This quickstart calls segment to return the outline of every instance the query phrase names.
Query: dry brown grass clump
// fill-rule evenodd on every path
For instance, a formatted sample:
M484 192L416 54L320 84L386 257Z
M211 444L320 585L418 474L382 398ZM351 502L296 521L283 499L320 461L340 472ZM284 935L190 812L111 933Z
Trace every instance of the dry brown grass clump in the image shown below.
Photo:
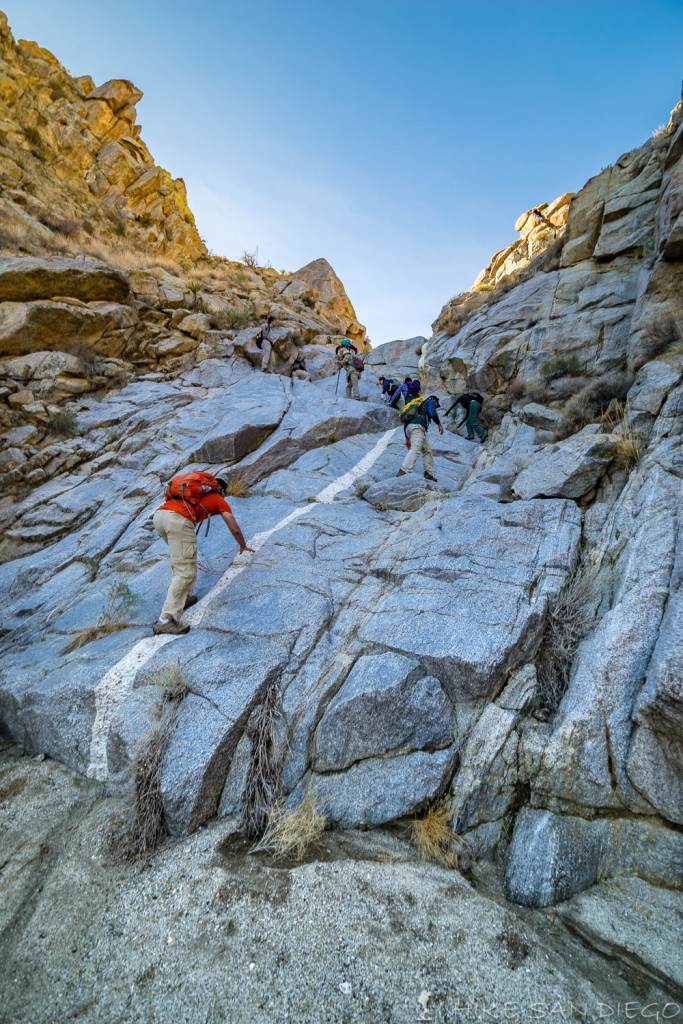
M251 852L268 852L278 858L290 858L300 862L311 847L318 846L327 824L324 812L315 795L307 794L295 808L289 809L285 807L282 801L276 801L271 809L265 831L259 842L252 848Z
M584 387L567 402L561 422L555 434L555 440L561 440L577 432L590 423L597 422L604 416L613 400L624 402L633 380L622 373L594 379Z
M138 596L132 592L125 582L109 583L107 590L107 601L96 624L79 630L63 649L62 653L69 653L93 641L125 628L130 613L140 600Z
M414 820L411 826L411 837L422 859L451 868L458 868L464 855L469 855L470 843L463 837L455 833L450 825L451 813L445 801L440 800L430 806L423 818Z
M528 378L528 379L517 377L511 384L508 390L508 396L513 402L525 403L529 402L541 404L545 404L550 398L547 386L543 384L541 380L537 378Z
M249 489L250 485L242 474L236 473L230 475L228 480L227 495L234 497L241 498L245 497Z
M585 567L576 571L553 607L549 609L546 629L535 661L542 705L552 712L556 711L568 687L571 669L577 649L590 630L590 612L595 570Z
M164 754L169 740L176 711L187 691L188 680L179 660L158 671L154 680L160 691L160 700L150 723L149 729L138 747L135 762L134 789L135 793L133 805L130 810L115 820L111 828L110 839L115 858L123 860L141 857L156 848L167 834L161 790L161 772Z
M615 453L618 460L623 466L629 468L638 463L643 458L643 446L640 438L633 428L623 403L617 401L613 411L609 410L603 418L603 422L611 429L612 436L615 440Z

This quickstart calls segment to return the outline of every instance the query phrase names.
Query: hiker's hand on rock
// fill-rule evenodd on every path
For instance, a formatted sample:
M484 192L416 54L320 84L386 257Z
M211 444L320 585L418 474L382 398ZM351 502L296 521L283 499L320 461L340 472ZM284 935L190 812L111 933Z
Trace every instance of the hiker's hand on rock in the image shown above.
M410 441L409 439L406 439L406 448L410 449L411 446Z
M438 425L440 434L443 435L444 431L444 429L442 425L440 424Z
M246 552L248 552L255 553L255 549L252 548L245 545L241 547L240 548L240 554Z

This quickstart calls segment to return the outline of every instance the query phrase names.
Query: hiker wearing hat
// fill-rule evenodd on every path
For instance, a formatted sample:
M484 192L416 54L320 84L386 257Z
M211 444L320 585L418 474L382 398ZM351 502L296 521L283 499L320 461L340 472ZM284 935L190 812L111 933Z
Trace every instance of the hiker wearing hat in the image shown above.
M483 396L479 393L474 391L459 396L447 411L446 417L460 405L466 412L458 426L458 430L465 423L467 434L467 440L474 440L474 432L479 437L480 443L484 443L488 435L479 424L478 418L483 402Z
M346 390L346 397L355 399L360 401L360 395L358 383L360 374L355 365L354 360L354 355L358 352L349 339L344 339L340 345L336 350L337 359L341 368L345 368L347 381Z
M181 624L180 620L184 609L196 603L198 598L190 594L197 575L197 540L194 527L214 515L220 515L239 545L240 553L255 550L249 548L225 498L228 482L204 472L192 472L173 477L166 489L166 501L154 514L153 523L158 534L169 547L173 576L161 614L153 627L153 633L179 635L189 633L190 626Z
M440 404L438 397L433 395L425 399L416 398L409 402L398 416L404 424L404 430L408 452L397 475L401 476L411 473L419 456L423 455L423 466L425 479L436 482L436 478L433 474L434 462L432 450L427 439L427 433L430 421L436 423L442 436L444 431L439 419L437 411Z

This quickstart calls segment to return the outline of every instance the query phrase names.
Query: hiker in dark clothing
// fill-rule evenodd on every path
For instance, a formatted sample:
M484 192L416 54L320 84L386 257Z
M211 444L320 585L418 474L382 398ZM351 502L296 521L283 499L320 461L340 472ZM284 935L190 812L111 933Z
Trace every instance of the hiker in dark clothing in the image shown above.
M398 387L398 383L395 379L382 376L380 376L378 380L378 386L381 386L382 390L382 399L385 403L389 402L394 395Z
M273 341L272 332L275 328L275 316L269 316L266 323L262 325L260 332L262 339L261 348L262 352L261 371L269 373L273 373L272 364Z
M406 438L406 446L409 450L397 475L401 476L411 473L420 454L423 456L424 478L436 482L436 478L433 474L434 463L432 450L427 439L427 432L430 422L434 422L438 427L440 434L444 434L444 428L440 422L437 410L440 404L437 396L430 396L421 402L415 401L416 413L405 423L404 430Z
M395 391L389 405L393 408L397 408L399 399L403 395L405 405L413 398L418 397L421 385L418 379L412 380L410 376L406 376L403 382Z
M479 437L481 444L485 441L488 435L479 424L478 418L483 402L483 397L478 392L474 391L459 396L447 411L445 416L447 416L460 405L465 410L465 414L458 426L466 425L467 435L467 440L474 440L474 432Z
M299 356L292 365L290 374L292 379L304 380L311 383L311 377L306 368L304 357Z

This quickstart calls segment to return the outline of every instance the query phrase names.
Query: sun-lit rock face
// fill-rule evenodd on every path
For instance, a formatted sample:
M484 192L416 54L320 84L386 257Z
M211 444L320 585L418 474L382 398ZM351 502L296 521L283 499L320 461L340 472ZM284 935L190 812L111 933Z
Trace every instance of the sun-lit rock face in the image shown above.
M516 221L514 226L520 237L514 242L493 255L488 266L481 271L475 280L472 291L487 291L518 273L562 237L567 223L571 202L575 193L565 193L558 197L550 204L542 203L521 215Z
M0 11L0 181L3 193L0 203L0 228L8 241L25 239L39 245L56 234L73 243L82 235L120 240L173 257L195 257L207 253L188 205L184 182L157 165L140 135L135 106L144 94L129 81L113 79L97 87L89 76L72 77L52 53L33 42L14 40L5 15Z

